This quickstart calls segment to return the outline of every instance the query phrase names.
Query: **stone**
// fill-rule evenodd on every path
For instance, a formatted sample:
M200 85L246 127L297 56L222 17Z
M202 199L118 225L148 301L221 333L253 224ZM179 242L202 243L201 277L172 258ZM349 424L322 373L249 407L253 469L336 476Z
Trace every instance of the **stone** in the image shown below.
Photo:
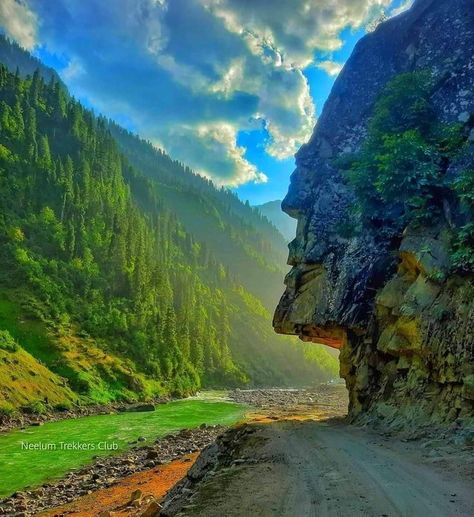
M137 404L123 408L123 411L138 412L147 412L154 411L156 410L156 406L154 404L150 403L144 403L142 404Z
M155 450L151 450L147 453L146 458L147 459L157 459L159 457L159 453Z
M143 494L141 490L138 489L133 492L132 493L130 499L130 503L138 500L142 498Z
M311 138L296 154L296 166L287 195L282 203L283 210L298 221L299 232L289 247L289 264L293 267L285 279L285 291L275 312L273 326L278 333L298 335L303 341L337 346L340 350L340 372L349 390L349 413L352 420L374 417L397 427L418 427L429 422L438 425L473 416L473 372L464 371L465 366L474 364L474 283L472 276L455 274L452 267L452 228L470 217L452 200L442 199L440 215L427 223L422 221L396 230L385 228L383 219L372 225L352 225L354 193L340 164L343 153L360 148L366 138L369 119L381 91L392 78L408 71L431 70L436 83L431 98L434 116L445 123L471 123L474 112L474 69L472 65L474 14L470 0L416 0L410 10L381 24L375 33L362 38L335 83ZM447 160L446 177L453 181L462 171L474 169L474 148L471 144L462 155ZM469 142L474 142L474 129L466 127ZM400 215L387 213L395 219Z
M463 397L469 400L470 400L474 401L474 375L469 375L463 378Z
M145 510L145 511L140 514L139 513L140 517L153 517L157 515L161 509L161 505L155 501L154 501L149 504L149 505Z

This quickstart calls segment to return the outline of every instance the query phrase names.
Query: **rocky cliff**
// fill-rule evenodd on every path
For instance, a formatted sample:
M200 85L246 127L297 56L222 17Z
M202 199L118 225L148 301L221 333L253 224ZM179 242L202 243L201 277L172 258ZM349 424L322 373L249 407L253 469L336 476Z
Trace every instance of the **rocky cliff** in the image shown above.
M351 417L369 415L389 421L445 423L472 416L474 397L474 283L471 261L455 268L453 257L453 243L460 228L472 228L472 211L466 211L460 199L474 199L474 0L418 0L410 10L384 23L360 41L336 82L310 141L299 150L288 194L282 204L283 210L298 220L296 237L290 244L289 264L293 266L285 280L286 290L276 310L274 325L276 332L299 335L303 340L327 344L341 349L340 372L349 389ZM344 169L344 157L356 155L367 143L373 126L374 110L388 84L399 76L419 73L429 74L431 87L428 96L431 118L439 127L456 128L460 140L458 152L445 152L436 164L443 185L418 197L418 203L431 207L430 217L407 218L408 203L393 203L404 196L405 183L380 197L379 216L370 217L353 209L358 202L355 189ZM464 190L458 199L446 189L446 184L459 185L462 174ZM472 253L472 235L466 253ZM399 115L409 117L401 108Z

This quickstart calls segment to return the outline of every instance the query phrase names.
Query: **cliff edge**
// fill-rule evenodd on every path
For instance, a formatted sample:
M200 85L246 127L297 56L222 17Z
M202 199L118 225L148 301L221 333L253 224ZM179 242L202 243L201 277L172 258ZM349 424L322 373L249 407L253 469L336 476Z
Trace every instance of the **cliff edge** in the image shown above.
M279 333L300 335L301 339L340 348L340 372L349 390L351 418L367 416L395 423L460 423L473 417L474 387L474 53L474 4L472 0L418 0L410 10L389 20L361 40L336 81L310 141L298 151L289 190L281 208L298 221L296 238L289 244L291 270L285 279L286 289L274 315L274 328Z

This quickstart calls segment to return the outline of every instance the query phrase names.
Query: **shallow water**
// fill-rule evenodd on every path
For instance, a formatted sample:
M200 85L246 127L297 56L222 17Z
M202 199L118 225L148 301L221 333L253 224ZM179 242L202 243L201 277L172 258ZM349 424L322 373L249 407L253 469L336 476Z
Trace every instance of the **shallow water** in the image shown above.
M39 427L29 427L23 430L13 431L0 435L0 497L5 497L16 491L40 485L52 479L61 477L69 471L92 461L93 456L104 456L120 452L131 446L130 442L142 436L149 441L184 428L192 428L204 423L229 425L241 419L245 411L245 407L236 403L198 398L172 402L160 405L152 412L129 412L107 415L90 416L47 423Z

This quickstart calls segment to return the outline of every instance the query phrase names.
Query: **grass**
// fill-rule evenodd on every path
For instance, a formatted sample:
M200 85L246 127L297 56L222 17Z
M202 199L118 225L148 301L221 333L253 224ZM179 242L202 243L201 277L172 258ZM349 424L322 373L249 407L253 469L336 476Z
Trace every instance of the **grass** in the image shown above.
M0 349L0 413L4 407L3 413L10 414L20 407L31 410L30 412L39 413L45 400L53 406L61 404L71 404L79 399L68 387L64 380L52 372L21 347L15 352L9 352ZM10 411L4 410L10 407Z
M203 423L229 425L238 421L243 417L245 407L234 403L200 400L183 400L161 405L154 412L136 413L124 413L94 416L48 423L40 427L33 427L0 435L0 497L5 497L16 491L36 486L62 476L67 472L90 462L95 455L104 456L124 450L130 446L130 442L141 436L149 441L184 428L193 428ZM88 450L65 450L60 443L84 443ZM22 443L40 444L50 449L34 450L22 448ZM110 445L117 443L117 451L99 449L100 445L106 443Z
M22 291L1 290L0 295L0 331L7 331L19 346L17 351L0 346L0 408L11 406L17 409L46 401L46 405L56 406L69 405L73 402L105 404L114 401L132 401L140 399L149 399L163 394L164 388L160 383L137 372L126 361L119 357L104 351L94 339L77 336L73 328L68 334L58 335L52 332L44 322L28 314L28 309L23 308Z
M27 318L21 308L19 303L10 299L10 297L15 297L17 293L8 293L5 291L0 291L0 329L4 330L8 330L15 340L27 351L36 358L47 364L53 361L57 356L52 345L51 340L48 336L44 324L38 321Z

